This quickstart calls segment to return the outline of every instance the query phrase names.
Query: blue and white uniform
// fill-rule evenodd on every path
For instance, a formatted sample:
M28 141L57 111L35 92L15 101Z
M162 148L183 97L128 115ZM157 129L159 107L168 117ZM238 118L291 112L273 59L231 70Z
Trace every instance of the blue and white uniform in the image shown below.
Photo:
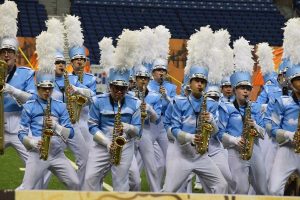
M254 188L257 194L267 194L266 179L266 175L265 168L263 160L261 156L261 151L258 145L258 138L255 142L251 159L247 161L241 159L237 146L231 143L229 145L226 141L227 136L236 138L240 138L242 136L243 128L243 119L245 108L245 106L235 107L234 104L225 102L224 104L220 104L219 109L219 131L218 136L221 141L223 141L224 147L228 148L229 167L230 167L232 174L233 181L234 181L236 186L235 193L240 194L247 194L250 186L249 179L249 175L256 182L251 184ZM256 121L256 128L262 135L264 131L263 128L263 119L260 110L260 104L254 103L251 106L251 115L252 119ZM251 173L249 173L251 168ZM226 139L224 136L225 133Z
M118 108L118 104L112 100L109 93L94 96L90 110L89 129L94 138L94 141L89 154L85 180L83 187L84 190L97 190L100 181L111 169L113 180L113 185L114 191L129 191L128 171L133 159L134 151L134 138L140 136L141 121L140 114L140 101L136 98L130 95L125 95L123 102L122 100L121 114L121 118L124 128L124 136L127 140L127 142L124 146L122 152L121 161L119 165L111 165L110 160L110 155L108 147L110 146L112 139L112 135L114 127L114 122L115 114L117 114ZM105 139L98 141L96 137L102 135Z
M49 158L45 161L40 159L39 152L35 145L30 146L29 151L29 156L27 161L23 183L23 189L27 190L30 189L34 189L34 187L38 182L40 178L44 176L45 171L48 169L58 176L59 179L66 185L68 189L77 190L79 189L79 180L74 169L64 154L63 143L62 139L58 136L51 136L51 142L49 152ZM36 99L28 101L24 106L21 117L20 128L18 135L21 142L28 147L28 139L31 141L30 144L34 144L41 140L41 136L43 128L43 116L47 103L48 102L37 97ZM74 133L65 104L60 101L51 98L51 117L55 123L66 129L69 133L69 139L73 138ZM29 134L30 130L32 134L32 138Z
M73 138L68 140L66 144L70 148L74 155L76 160L75 159L76 164L78 167L78 171L77 171L80 182L83 183L86 170L86 166L88 157L88 146L79 127L79 123L78 122L72 125L74 129L75 134ZM54 84L55 86L53 92L52 97L63 102L66 102L66 99L64 91L65 90L64 81L64 76L57 76L56 75ZM70 85L72 85L79 88L83 88L86 89L86 87L79 82L77 76L70 74L69 75L69 79Z
M23 145L17 137L17 135L19 128L17 125L20 121L21 112L23 108L21 104L25 103L27 99L22 98L22 96L20 100L18 93L22 93L28 92L28 97L32 96L35 92L34 77L34 71L29 68L25 67L15 67L8 76L6 87L11 86L15 88L12 89L12 93L8 92L4 92L4 124L5 134L4 138L5 142L5 147L11 146L15 148L23 161L25 163L27 156L26 150Z
M208 192L215 193L227 193L227 184L223 176L218 168L208 155L208 152L202 155L196 154L195 146L192 146L191 141L184 142L187 140L180 138L189 135L194 135L196 130L196 122L198 113L202 113L200 109L202 104L203 98L197 99L191 95L187 97L176 97L173 104L172 123L172 132L176 140L175 144L179 150L180 154L176 155L176 168L172 167L168 167L166 177L164 189L167 192L176 192L192 172L200 176L202 181L206 184L209 189ZM214 133L216 133L218 128L215 122L216 116L217 106L211 104L208 102L207 108L211 116L211 123L214 124Z

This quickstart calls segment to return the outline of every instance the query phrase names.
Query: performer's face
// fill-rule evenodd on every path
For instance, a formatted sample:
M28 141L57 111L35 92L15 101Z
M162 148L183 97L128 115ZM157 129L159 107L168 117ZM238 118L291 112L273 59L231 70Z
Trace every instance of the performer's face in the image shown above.
M201 94L204 90L206 86L207 82L205 79L199 78L193 78L192 80L191 78L190 85L191 91L194 96L201 95Z
M56 65L55 71L55 75L58 76L62 76L64 72L66 66L66 62L64 61L59 60L55 61L55 67Z
M237 86L235 90L235 94L237 99L241 101L246 101L249 96L252 89L252 87L247 85L239 85L241 86Z
M110 87L110 91L111 95L115 102L116 101L122 100L127 92L128 88L127 86L120 86L111 84Z
M292 82L292 87L295 92L300 93L300 77L294 77L296 78L292 79L291 84Z
M229 97L232 96L233 90L231 85L225 85L221 87L221 91L225 97Z
M7 49L1 49L0 52L0 59L5 61L7 64L9 69L10 68L11 68L15 66L16 60L16 53L13 49L9 49L5 48Z
M141 90L142 90L144 85L146 88L148 84L150 79L149 77L141 76L137 76L136 79L136 84L138 89Z
M162 79L164 79L167 73L168 72L164 69L155 69L154 71L153 69L152 76L153 74L153 79L159 83L161 83Z
M73 68L75 72L82 71L85 65L86 61L86 59L84 58L75 58L77 59L73 59L72 62L71 60Z
M38 95L41 99L46 100L51 97L52 91L53 93L53 88L51 87L37 87L37 89Z

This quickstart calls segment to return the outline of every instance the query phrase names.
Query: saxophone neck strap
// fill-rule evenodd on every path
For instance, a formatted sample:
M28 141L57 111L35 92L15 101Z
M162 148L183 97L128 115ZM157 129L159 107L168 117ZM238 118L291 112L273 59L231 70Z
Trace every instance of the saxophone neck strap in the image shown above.
M244 121L246 112L244 110L244 115L242 115L239 104L238 103L236 99L233 101L234 108L235 107L237 109L242 118L243 123ZM245 107L246 108L248 106L249 102L246 102Z
M116 114L115 109L114 107L115 103L110 93L109 97L110 103L112 107L115 114ZM121 109L122 107L125 102L125 96L121 101Z
M202 107L201 106L203 102L203 96L202 94L200 101L199 111L197 112L192 103L190 99L190 96L187 97L189 103L192 109L194 114L195 114L196 118L196 127L197 127L199 122L198 121L199 114L201 113Z

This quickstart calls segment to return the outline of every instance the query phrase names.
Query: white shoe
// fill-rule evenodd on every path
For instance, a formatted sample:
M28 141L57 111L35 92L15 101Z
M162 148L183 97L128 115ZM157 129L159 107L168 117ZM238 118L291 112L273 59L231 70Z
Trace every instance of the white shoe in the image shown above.
M195 190L202 190L203 188L201 183L196 183L194 187Z

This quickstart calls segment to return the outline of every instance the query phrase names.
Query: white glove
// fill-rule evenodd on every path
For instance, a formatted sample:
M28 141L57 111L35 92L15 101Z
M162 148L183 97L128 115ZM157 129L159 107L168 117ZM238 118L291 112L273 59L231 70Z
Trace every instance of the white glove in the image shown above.
M66 142L70 135L70 129L60 125L58 122L54 121L53 122L53 127L54 133L58 136L60 136L63 141Z
M241 137L236 137L231 135L227 133L224 133L223 137L222 138L222 142L224 146L224 147L228 148L229 147L233 147L238 146L239 143L241 139Z
M38 140L36 140L28 136L24 136L23 141L23 143L26 148L26 149L31 150L38 149Z
M152 107L153 106L151 106L148 104L146 104L146 109L147 113L150 118L150 121L153 123L155 123L157 119L157 115L155 111Z
M97 143L104 146L109 150L110 148L111 142L109 138L107 137L106 136L103 132L99 130L99 131L96 132L93 137L93 140Z
M84 88L80 88L73 85L71 85L73 90L74 90L74 93L78 93L84 96L89 98L93 96L93 92L89 89Z
M136 127L130 124L122 122L123 128L124 133L125 133L128 138L132 138L138 136L138 131Z
M294 136L295 132L285 131L284 133L284 137L289 140L292 141L293 141Z
M177 136L177 141L182 145L188 143L193 143L194 145L194 140L195 136L196 135L192 134L182 131L180 131Z
M27 103L25 102L33 95L31 94L16 88L7 83L5 85L4 91L2 92L7 93L9 94L16 99L16 101L20 103L21 104Z

